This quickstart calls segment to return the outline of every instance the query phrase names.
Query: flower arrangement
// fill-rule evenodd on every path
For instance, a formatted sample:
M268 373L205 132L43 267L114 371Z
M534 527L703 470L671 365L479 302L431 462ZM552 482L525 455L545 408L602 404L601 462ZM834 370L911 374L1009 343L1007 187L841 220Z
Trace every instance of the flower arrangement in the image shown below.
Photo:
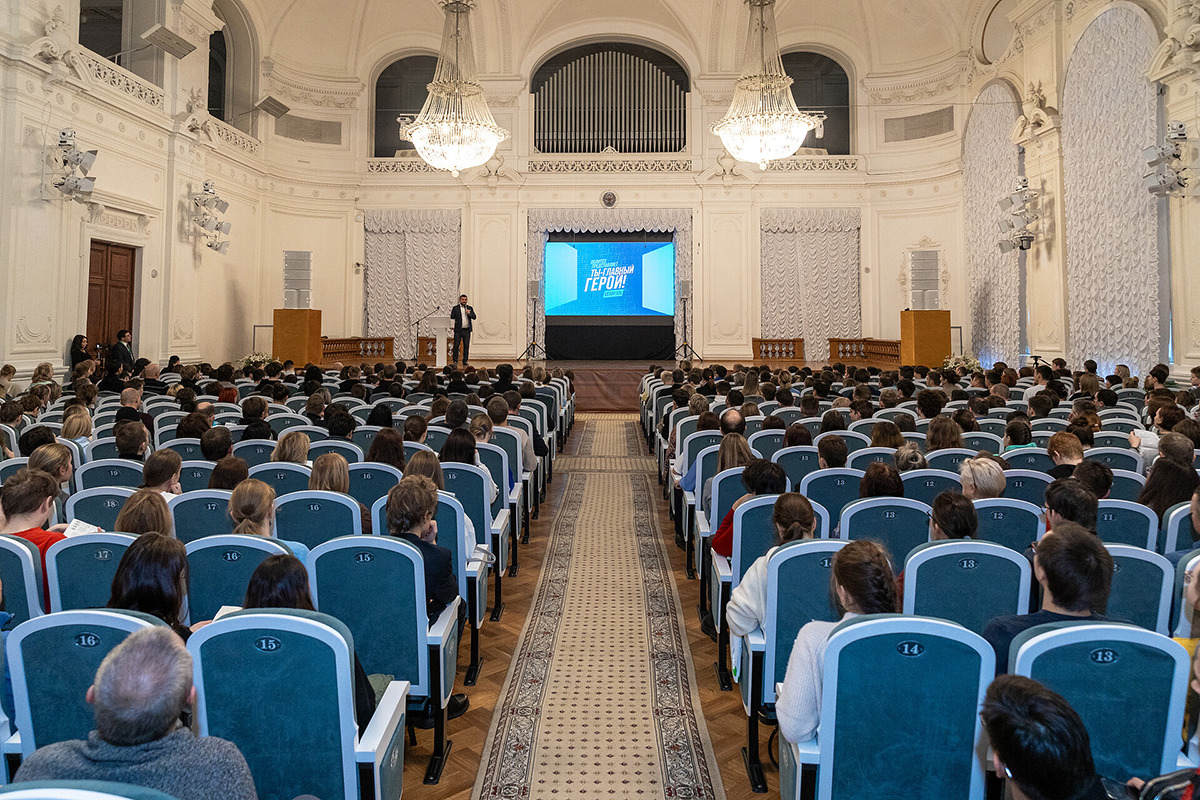
M270 353L264 352L253 352L233 362L243 370L249 368L256 364L263 365L275 359Z
M956 356L952 355L945 359L943 365L944 368L956 371L960 369L965 370L968 374L979 371L983 369L980 361L976 358L963 355Z

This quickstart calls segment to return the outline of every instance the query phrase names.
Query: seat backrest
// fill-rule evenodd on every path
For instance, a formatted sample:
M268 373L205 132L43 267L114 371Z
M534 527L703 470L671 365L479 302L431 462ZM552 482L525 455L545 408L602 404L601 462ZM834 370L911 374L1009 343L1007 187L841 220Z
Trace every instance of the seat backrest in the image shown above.
M775 545L776 537L773 515L774 505L780 495L764 495L755 497L745 502L734 511L733 521L732 570L732 588L736 588L747 571L756 559L766 554L771 547Z
M516 481L522 480L523 465L522 456L522 441L518 432L514 429L497 426L493 430L492 443L503 448L508 456L508 460ZM405 442L407 448L410 443ZM408 453L406 449L406 457Z
M28 457L15 457L0 462L0 485L18 471L27 465Z
M931 508L928 504L912 499L896 497L874 497L852 501L843 508L840 517L840 537L847 540L874 539L882 542L887 549L894 567L899 567L912 549L929 541Z
M817 796L823 800L845 797L932 797L982 800L984 791L983 762L977 755L983 733L978 711L993 675L995 657L984 638L950 622L925 618L872 615L851 620L838 626L829 638L825 654ZM881 750L878 746L880 731L903 729L906 733ZM939 765L937 770L927 769L931 758Z
M1010 469L1004 471L1006 482L1004 497L1008 499L1023 500L1041 508L1044 501L1046 489L1052 481L1048 474L1040 471L1021 469Z
M750 436L748 442L751 448L760 453L764 459L771 459L773 455L783 447L785 431L777 429L762 430Z
M988 622L997 616L1028 613L1033 568L1024 555L1004 546L989 542L968 540L947 540L927 543L912 549L904 563L903 613L949 620L980 634Z
M204 489L185 493L169 500L168 507L171 514L176 538L185 544L209 536L231 534L234 525L228 513L229 502L232 492L227 490Z
M391 488L398 484L402 476L402 471L390 465L372 462L349 464L349 476L350 480L349 495L364 506L370 508L376 500L387 495Z
M13 625L43 615L43 577L40 550L31 542L15 535L0 535L0 580L3 586L5 610L14 615Z
M864 470L872 463L883 463L890 466L894 465L894 457L895 449L887 447L867 447L849 454L847 462L848 468Z
M1002 448L1002 437L995 433L986 431L981 429L981 431L970 432L964 433L962 437L965 448L978 452L982 450L994 454L998 454Z
M976 457L979 448L973 449L965 448L944 448L925 454L929 469L957 472L962 461Z
M277 498L290 493L307 490L312 469L304 465L287 462L271 462L249 467L249 477L261 480L271 485L275 492Z
M475 541L467 541L466 514L461 503L450 492L438 491L438 503L435 519L438 524L437 544L451 551L451 563L463 602L467 603L469 597L467 582L466 567L475 547ZM481 600L486 605L486 596Z
M478 544L488 544L491 540L492 513L486 478L487 474L481 467L459 463L444 463L442 467L446 490L455 496L463 506L467 516L471 520L474 527Z
M829 513L832 519L840 519L843 508L858 498L860 481L864 475L863 471L845 468L829 468L812 472L805 476L799 485L799 492L811 501L821 504Z
M997 454L1002 447L1003 436L1007 423L1004 418L997 419L988 417L977 421L981 432L988 433L997 437L1001 442L1001 447L996 450ZM1001 416L1006 417L1009 412L1005 409L999 409Z
M1157 545L1158 531L1158 515L1151 509L1132 501L1112 499L1101 499L1098 504L1097 525L1097 534L1102 541L1108 544L1128 545L1154 551Z
M688 436L677 449L682 461L682 467L676 470L681 474L686 474L697 457L699 453L709 447L720 444L722 435L719 431L706 430L695 432Z
M196 622L213 619L223 605L242 606L250 578L257 567L269 556L289 553L287 548L275 540L257 536L237 535L214 535L191 541L186 545L189 577L188 604L191 621Z
M204 458L198 438L177 438L162 442L157 448L161 450L172 450L178 453L183 460L199 460Z
M342 536L362 534L362 519L360 506L354 498L337 492L306 489L278 496L275 501L275 531L279 538L298 542L311 549L327 541Z
M1145 485L1147 478L1140 473L1121 469L1114 469L1112 487L1109 494L1109 498L1126 500L1132 502L1136 501Z
M75 536L56 543L46 551L46 580L49 590L50 612L105 607L111 595L112 582L122 557L136 537L128 534L103 532Z
M432 425L427 428L425 444L431 448L436 453L440 453L451 431L443 426ZM514 421L519 418L510 418L510 422Z
M1114 561L1114 568L1106 613L1110 618L1127 622L1169 636L1174 584L1174 567L1165 557L1143 548L1117 544L1106 544L1107 548Z
M73 800L175 800L171 796L157 790L128 784L103 781L61 780L50 780L46 781L26 781L7 787L0 787L0 795L8 795L10 800L63 800L66 796Z
M1144 472L1144 460L1138 452L1128 447L1112 446L1105 447L1093 447L1086 451L1086 459L1094 461L1098 461L1107 465L1110 469L1131 471L1140 473Z
M1190 512L1190 504L1180 504L1169 510L1164 523L1165 539L1163 554L1170 553L1181 549L1188 550L1195 546L1195 541L1199 533L1194 529Z
M767 603L762 624L767 649L764 664L763 690L765 702L775 702L775 684L783 681L793 645L800 629L812 620L831 622L840 618L840 613L834 604L830 588L833 555L848 543L842 540L815 539L790 542L773 551L767 563Z
M180 474L180 485L184 492L194 491L207 488L216 463L202 460L192 460L182 462Z
M962 487L961 480L957 473L947 470L931 469L910 470L901 474L906 498L919 500L931 506L938 494L946 491L953 491L960 492Z
M1047 472L1056 465L1044 447L1025 447L1019 449L1009 450L1003 453L1003 457L1010 465L1012 469L1029 470Z
M324 614L288 609L265 609L233 613L195 632L187 643L193 657L197 698L195 707L200 736L215 736L232 742L244 756L262 800L294 797L304 794L327 798L358 797L358 774L354 751L357 729L354 718L353 659L355 643L344 625ZM247 713L247 698L253 698L254 713Z
M311 442L322 441L329 438L329 434L326 428L314 425L305 418L306 424L292 426L287 429L305 433L309 438Z
M781 448L770 459L782 467L794 486L799 486L805 477L820 468L818 452L816 446L797 446Z
M277 436L289 429L295 427L307 426L311 423L308 417L296 414L292 414L276 413L268 416L267 421L276 435Z
M1031 543L1039 540L1045 532L1045 522L1041 518L1041 507L1028 502L1006 498L990 498L974 501L978 520L977 539L1002 545L1015 551L1023 553Z
M355 443L345 440L327 439L325 440L312 442L309 451L309 460L314 462L317 457L326 453L336 453L343 456L348 463L358 463L364 460L363 451Z
M391 535L334 539L319 546L310 553L307 565L316 608L341 620L354 634L357 656L368 674L390 674L397 680L409 680L413 696L428 696L431 684L425 635L428 627L423 561L419 550L410 543Z
M270 462L272 454L277 444L274 440L260 439L240 441L233 445L233 454L244 461L250 468Z
M496 445L485 443L477 443L476 451L482 466L489 474L498 489L497 495L491 504L491 512L493 520L504 509L509 505L507 488L510 484L510 475L507 454L502 448Z
M117 458L107 458L84 463L76 475L77 485L82 489L102 487L125 487L136 488L141 484L143 464L135 461Z
M1011 644L1011 672L1033 678L1065 698L1080 716L1088 732L1097 773L1103 775L1157 775L1176 770L1190 665L1187 650L1167 637L1130 625L1088 623L1065 626L1037 626L1018 635ZM1138 725L1128 725L1129 714L1136 710Z
M383 428L379 426L365 425L360 425L356 427L351 436L351 440L360 450L364 454L368 452L376 436ZM369 416L369 410L367 412Z
M12 679L17 726L21 732L21 750L24 757L31 755L36 748L62 741L87 738L94 725L94 711L85 698L103 658L133 631L164 623L146 614L115 610L74 610L38 617L21 623L9 635L6 648L7 666Z
M1133 452L1132 447L1128 440L1128 433L1123 433L1109 430L1097 432L1093 434L1094 447L1089 451L1089 453L1099 449L1122 449Z
M65 507L65 514L68 521L80 519L103 530L115 530L116 519L127 498L134 494L135 489L119 486L83 489L68 497Z
M746 492L742 482L742 474L745 467L735 467L716 473L713 477L711 489L711 513L709 519L711 530L715 532L738 498Z

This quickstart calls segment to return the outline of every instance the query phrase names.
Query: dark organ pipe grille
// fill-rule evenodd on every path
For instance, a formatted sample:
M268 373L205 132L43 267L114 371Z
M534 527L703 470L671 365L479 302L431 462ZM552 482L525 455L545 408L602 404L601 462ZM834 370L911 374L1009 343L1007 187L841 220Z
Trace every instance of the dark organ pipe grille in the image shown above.
M687 78L681 67L660 53L639 47L641 53L618 49L596 50L563 61L561 56L543 66L534 79L535 147L541 153L599 153L610 147L621 153L672 153L684 150L686 145Z

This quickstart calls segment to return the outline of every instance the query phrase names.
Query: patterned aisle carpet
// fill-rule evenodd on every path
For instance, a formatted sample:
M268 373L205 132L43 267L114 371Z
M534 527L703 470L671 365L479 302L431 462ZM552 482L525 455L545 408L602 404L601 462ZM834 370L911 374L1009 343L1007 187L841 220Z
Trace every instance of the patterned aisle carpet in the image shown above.
M567 482L564 499L554 522L542 575L490 730L473 796L477 800L508 798L725 798L700 706L680 605L650 493L658 491L654 460L645 455L636 415L582 415L577 416L578 449L556 461L556 475Z

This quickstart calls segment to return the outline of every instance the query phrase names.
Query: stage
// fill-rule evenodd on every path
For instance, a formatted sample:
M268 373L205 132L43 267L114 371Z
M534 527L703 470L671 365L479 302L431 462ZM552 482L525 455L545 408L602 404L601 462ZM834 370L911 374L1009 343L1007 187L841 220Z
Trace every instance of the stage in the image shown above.
M584 412L637 412L639 408L639 384L650 362L618 361L545 361L545 368L552 369L572 370L575 376L574 382L577 410Z

